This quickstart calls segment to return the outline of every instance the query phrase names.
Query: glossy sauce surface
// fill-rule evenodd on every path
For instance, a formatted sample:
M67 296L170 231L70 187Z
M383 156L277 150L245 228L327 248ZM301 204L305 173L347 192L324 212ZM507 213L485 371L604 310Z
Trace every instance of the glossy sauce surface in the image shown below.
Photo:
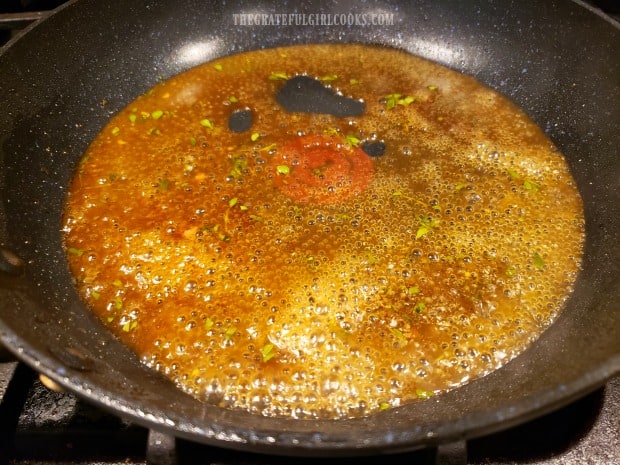
M183 390L207 402L269 416L304 418L341 418L365 415L452 389L500 367L523 350L554 320L569 294L579 267L585 228L581 200L562 155L526 115L506 99L470 78L398 50L356 45L310 45L252 52L219 59L161 83L126 107L103 130L90 147L76 173L65 210L64 233L68 260L83 300L148 365L170 377ZM365 109L360 116L336 116L319 110L289 112L278 103L277 95L290 79L305 74L349 102L362 101Z

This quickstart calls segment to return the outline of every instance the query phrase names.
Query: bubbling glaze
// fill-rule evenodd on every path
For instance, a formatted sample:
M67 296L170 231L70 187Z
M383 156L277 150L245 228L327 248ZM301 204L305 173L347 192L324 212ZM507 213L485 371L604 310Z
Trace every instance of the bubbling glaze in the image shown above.
M77 170L69 194L62 224L68 261L82 298L99 318L149 366L171 378L182 390L208 403L267 416L340 419L361 416L445 392L497 369L527 348L555 319L569 295L579 269L584 237L584 218L581 200L564 158L542 132L517 106L472 78L398 50L360 45L307 45L255 51L218 59L160 83L117 114L92 143ZM337 94L365 103L363 115L342 117L318 110L290 112L278 104L276 94L294 76L310 76ZM232 114L246 111L252 116L234 131L227 126Z

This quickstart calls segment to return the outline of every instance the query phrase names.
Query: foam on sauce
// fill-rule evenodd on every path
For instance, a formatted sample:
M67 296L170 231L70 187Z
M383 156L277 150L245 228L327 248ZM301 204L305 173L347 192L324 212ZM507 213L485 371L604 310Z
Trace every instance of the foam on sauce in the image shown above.
M147 364L172 379L181 389L207 402L268 416L304 418L340 418L360 416L444 392L495 370L524 350L554 320L570 292L579 267L584 235L584 220L580 198L562 155L526 115L503 97L468 77L397 50L357 45L312 45L257 51L219 59L161 83L129 105L107 124L88 150L73 180L64 218L64 236L69 263L83 299L104 323ZM302 74L317 79L340 95L365 103L362 116L339 117L329 114L286 111L275 99L287 80ZM233 112L250 110L252 117L235 131L227 125ZM368 155L363 146L376 148Z

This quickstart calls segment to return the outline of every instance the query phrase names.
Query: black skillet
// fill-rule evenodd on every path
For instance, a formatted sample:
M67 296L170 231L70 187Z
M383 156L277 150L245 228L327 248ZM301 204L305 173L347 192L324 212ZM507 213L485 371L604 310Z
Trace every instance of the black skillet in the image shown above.
M381 2L319 1L271 4L243 1L220 4L189 0L172 1L84 0L68 5L5 48L0 55L0 342L20 359L83 398L138 423L186 438L220 446L262 452L302 455L345 455L393 452L484 434L514 425L568 403L594 389L620 372L620 204L618 195L620 184L620 28L582 3L566 1L453 1ZM342 421L306 421L264 418L205 405L181 393L171 383L148 370L92 317L74 292L61 246L60 219L67 188L76 164L88 144L110 116L162 78L166 78L204 60L244 50L290 44L336 41L378 43L401 48L472 75L512 98L529 113L566 155L585 201L587 233L584 267L565 312L529 350L500 370L452 392L365 418ZM394 24L383 26L235 26L233 13L392 13Z

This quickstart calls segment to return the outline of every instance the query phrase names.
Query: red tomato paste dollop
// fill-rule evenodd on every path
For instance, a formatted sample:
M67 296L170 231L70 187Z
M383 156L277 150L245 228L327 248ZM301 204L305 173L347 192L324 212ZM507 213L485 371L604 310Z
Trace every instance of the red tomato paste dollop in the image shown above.
M331 136L307 135L296 138L284 144L272 158L272 167L274 183L281 191L297 202L320 204L332 204L342 202L362 193L372 181L373 169L372 160L359 147L347 143L343 138Z

